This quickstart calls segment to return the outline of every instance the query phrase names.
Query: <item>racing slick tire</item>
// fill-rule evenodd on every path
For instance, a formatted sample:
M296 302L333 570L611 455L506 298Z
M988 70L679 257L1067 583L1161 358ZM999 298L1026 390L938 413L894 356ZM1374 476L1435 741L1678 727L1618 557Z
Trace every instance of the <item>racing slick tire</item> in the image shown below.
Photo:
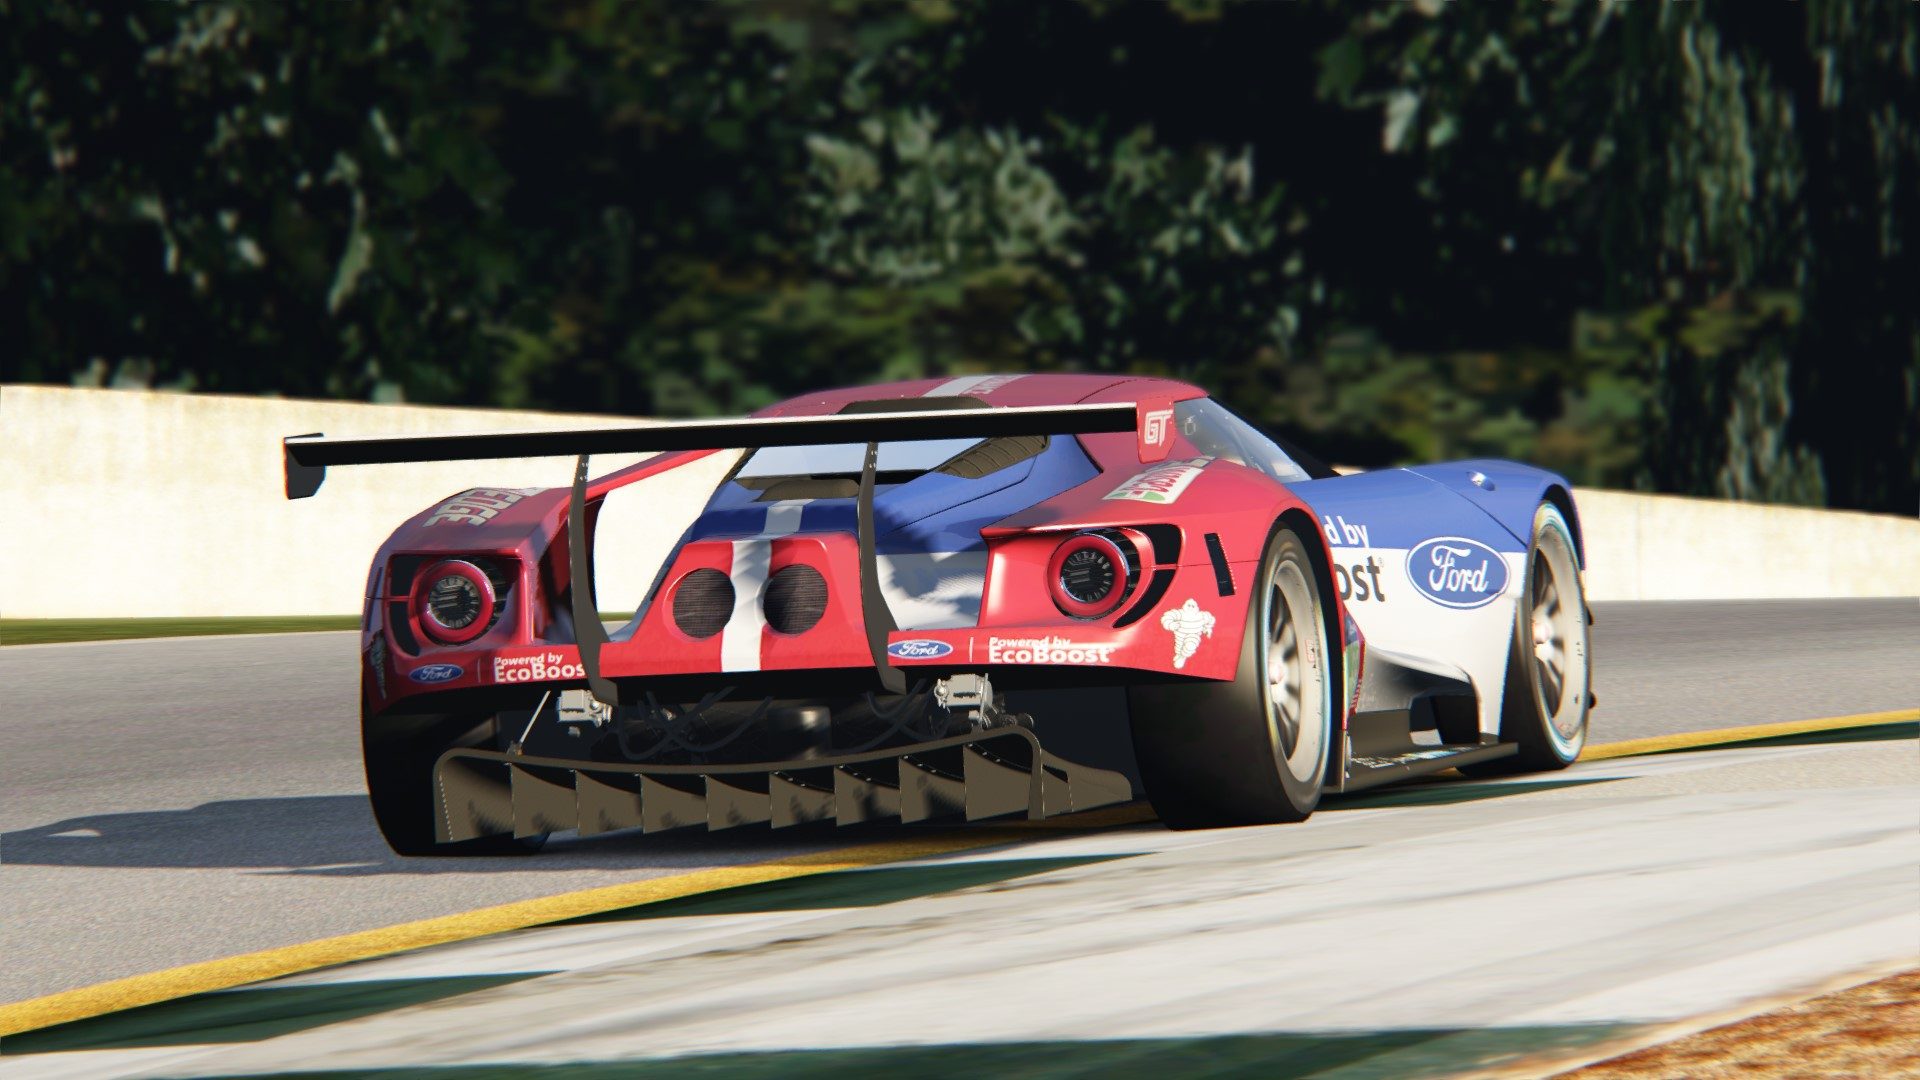
M1163 822L1173 829L1187 829L1302 821L1316 809L1324 785L1334 732L1339 681L1330 647L1327 570L1301 527L1282 520L1270 533L1254 582L1234 681L1135 686L1128 689L1132 736L1146 794Z
M368 716L363 705L362 722L363 757L370 803L377 825L393 852L402 856L515 856L537 852L547 836L528 837L494 836L454 843L436 843L434 766L440 755L450 748L492 742L495 724L492 717L435 714Z
M1588 612L1571 530L1560 508L1546 501L1535 512L1520 602L1516 614L1502 705L1500 739L1520 747L1515 757L1460 768L1468 776L1488 776L1564 769L1577 759L1586 742L1591 704L1591 657Z

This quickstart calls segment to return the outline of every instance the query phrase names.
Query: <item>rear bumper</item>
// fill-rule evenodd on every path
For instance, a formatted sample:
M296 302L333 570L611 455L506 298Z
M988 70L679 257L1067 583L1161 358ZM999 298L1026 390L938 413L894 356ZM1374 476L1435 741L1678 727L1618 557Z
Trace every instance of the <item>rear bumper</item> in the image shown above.
M996 684L1007 688L1116 685L1145 681L1233 678L1238 633L1216 630L1176 667L1173 634L1150 619L1125 628L1048 626L895 631L888 635L888 659L912 682L958 672L991 674ZM545 691L586 686L586 672L576 644L551 644L463 650L437 650L415 657L386 646L368 649L363 657L375 677L368 679L377 712L422 695L485 691ZM862 645L792 659L777 666L726 666L712 657L690 655L650 636L603 645L599 657L603 677L669 692L675 687L724 682L743 687L767 687L779 696L805 696L817 686L864 690L881 688Z

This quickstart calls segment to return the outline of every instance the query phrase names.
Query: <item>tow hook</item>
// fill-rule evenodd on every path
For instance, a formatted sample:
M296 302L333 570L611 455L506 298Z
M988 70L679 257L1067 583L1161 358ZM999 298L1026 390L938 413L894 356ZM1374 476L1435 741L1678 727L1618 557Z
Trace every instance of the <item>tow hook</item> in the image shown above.
M547 711L548 703L553 702L554 722L570 735L577 738L583 735L589 726L596 730L611 722L613 708L598 700L586 689L561 690L557 696L550 690L543 694L518 738L509 745L508 752L517 756L525 754L525 746L543 712Z
M975 730L1006 726L1034 727L1032 718L1029 714L1008 712L999 705L987 674L955 674L938 679L934 685L933 694L936 705L969 721Z

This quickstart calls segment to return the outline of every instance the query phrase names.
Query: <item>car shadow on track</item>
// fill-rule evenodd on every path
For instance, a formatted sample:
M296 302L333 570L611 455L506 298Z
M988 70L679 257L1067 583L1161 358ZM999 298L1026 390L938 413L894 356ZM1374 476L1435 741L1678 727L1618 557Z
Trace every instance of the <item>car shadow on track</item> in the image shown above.
M376 828L365 796L339 795L227 800L205 803L190 809L89 815L0 834L0 859L17 866L196 868L251 869L266 873L324 876L418 875L456 872L519 873L698 866L779 857L901 835L898 829L803 826L773 832L752 829L714 833L693 829L649 836L634 833L612 834L586 841L556 837L536 856L504 858L401 858L389 851Z

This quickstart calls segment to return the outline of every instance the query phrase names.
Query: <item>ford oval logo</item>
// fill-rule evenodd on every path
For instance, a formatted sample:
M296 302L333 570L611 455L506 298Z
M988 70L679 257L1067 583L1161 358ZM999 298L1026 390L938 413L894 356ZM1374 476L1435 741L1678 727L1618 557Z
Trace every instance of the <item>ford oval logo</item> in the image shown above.
M456 679L464 674L464 669L459 665L444 663L423 666L410 672L409 677L413 682L426 684L439 683Z
M953 652L953 646L943 641L924 639L914 639L891 643L886 650L889 655L897 659L933 659L947 656Z
M1414 588L1433 602L1450 608L1471 609L1489 604L1505 590L1508 580L1508 568L1502 556L1484 543L1461 537L1442 537L1427 540L1414 547L1408 554L1407 572Z

